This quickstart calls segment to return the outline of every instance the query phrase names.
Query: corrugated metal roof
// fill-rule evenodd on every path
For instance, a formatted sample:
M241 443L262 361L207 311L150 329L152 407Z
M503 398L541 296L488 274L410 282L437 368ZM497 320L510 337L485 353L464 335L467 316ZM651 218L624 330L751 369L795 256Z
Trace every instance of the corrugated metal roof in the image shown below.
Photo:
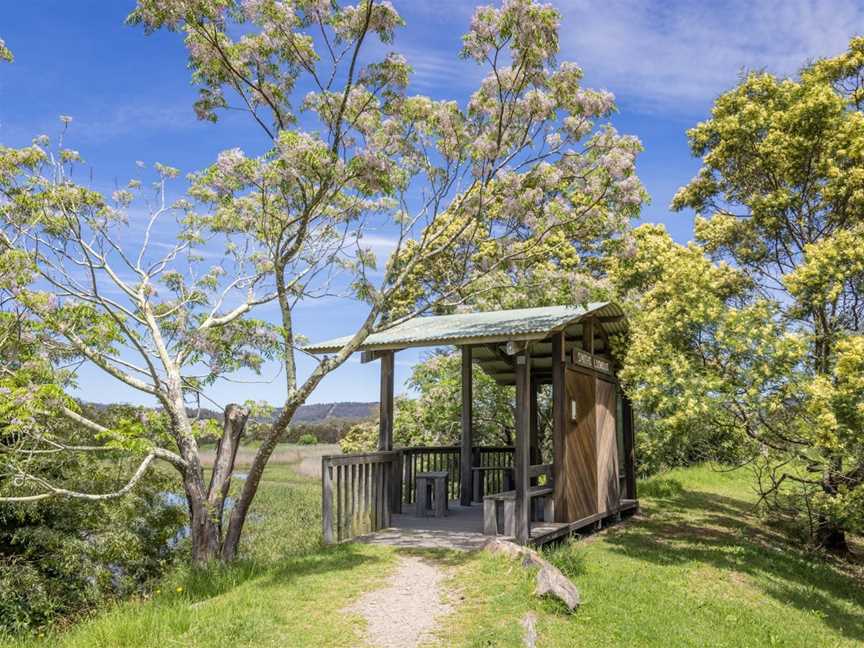
M560 305L548 307L494 311L437 316L421 316L413 318L393 327L370 335L359 349L369 351L415 347L485 343L500 341L542 339L552 332L568 327L588 315L600 317L623 317L623 312L618 305L607 302L589 304L585 307ZM346 336L305 346L304 350L311 353L335 353L351 340L351 336ZM611 322L603 325L610 333L620 331L620 324Z

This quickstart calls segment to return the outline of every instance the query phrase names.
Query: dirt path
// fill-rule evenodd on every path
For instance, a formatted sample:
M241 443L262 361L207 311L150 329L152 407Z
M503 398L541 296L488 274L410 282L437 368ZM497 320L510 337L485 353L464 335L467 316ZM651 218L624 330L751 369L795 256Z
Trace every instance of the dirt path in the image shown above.
M443 580L447 577L441 567L414 556L401 556L395 571L387 580L382 588L365 594L345 611L361 615L367 622L367 641L376 648L413 648L433 638L432 632L438 619L451 611L451 607L443 601Z

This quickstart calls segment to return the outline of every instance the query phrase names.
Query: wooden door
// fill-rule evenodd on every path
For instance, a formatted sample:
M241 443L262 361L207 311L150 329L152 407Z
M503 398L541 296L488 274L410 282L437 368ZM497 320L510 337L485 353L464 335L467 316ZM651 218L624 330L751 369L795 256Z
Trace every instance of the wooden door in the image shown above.
M570 522L589 516L597 512L597 475L596 464L597 448L595 399L596 379L591 375L567 368L565 381L567 398L563 464L564 482L564 510L558 520Z
M616 433L616 418L617 414L616 389L613 383L597 378L596 382L597 470L597 512L603 512L616 509L619 504L619 475L618 452Z

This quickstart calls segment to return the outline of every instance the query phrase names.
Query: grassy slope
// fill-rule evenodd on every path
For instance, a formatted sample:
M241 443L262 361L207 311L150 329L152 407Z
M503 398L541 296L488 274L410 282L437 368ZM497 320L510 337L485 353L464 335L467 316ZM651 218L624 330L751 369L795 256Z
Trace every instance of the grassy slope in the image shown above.
M532 575L498 557L480 556L459 569L454 579L464 603L441 635L447 645L474 646L518 646L522 632L519 622L530 609L538 616L539 647L602 646L852 646L864 643L864 581L859 567L829 564L809 556L760 525L752 513L752 499L747 472L721 473L705 467L674 471L641 486L642 515L594 537L549 551L550 558L571 577L583 593L583 606L572 618L554 603L534 600L530 595L533 585Z
M148 598L125 602L78 625L67 632L50 635L32 645L71 648L100 646L149 647L167 648L175 646L212 648L242 646L357 646L363 627L361 618L340 612L363 591L376 587L389 570L393 554L389 549L355 544L327 549L320 546L320 482L298 475L289 464L272 464L267 470L247 524L247 535L242 550L246 559L233 566L198 573L182 570L168 578ZM8 646L31 645L11 641Z
M830 565L811 558L762 527L752 515L747 473L717 473L705 467L676 471L641 485L642 515L594 537L559 548L550 555L574 580L583 593L583 607L572 618L553 602L534 599L532 574L500 557L439 552L423 554L450 567L456 612L441 625L440 644L446 646L522 646L520 621L529 609L538 616L539 647L602 646L852 646L864 642L864 577L853 568ZM359 645L363 621L340 611L363 591L373 588L387 575L396 552L387 548L355 545L326 549L320 547L319 482L298 476L289 465L272 465L265 475L244 549L247 560L233 567L196 574L181 571L163 584L150 600L130 601L35 646L88 646L354 646Z

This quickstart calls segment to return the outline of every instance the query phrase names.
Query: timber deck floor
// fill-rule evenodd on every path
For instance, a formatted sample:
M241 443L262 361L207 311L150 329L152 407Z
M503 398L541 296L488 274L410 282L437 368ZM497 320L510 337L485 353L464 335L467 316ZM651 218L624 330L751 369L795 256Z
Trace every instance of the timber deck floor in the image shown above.
M442 518L430 517L418 517L412 512L413 505L407 504L403 506L403 513L391 515L391 526L373 533L356 538L357 541L373 544L381 544L409 548L432 548L466 550L481 549L489 537L483 534L483 508L481 504L465 507L451 500L447 516Z
M480 503L466 507L450 501L448 515L442 518L415 516L410 505L405 505L402 514L392 514L391 526L373 533L355 538L355 541L409 548L453 549L467 551L481 549L491 537L483 534L483 507ZM530 544L538 546L593 525L606 518L638 508L638 500L623 500L616 510L590 516L571 523L552 523L538 522L532 523Z

